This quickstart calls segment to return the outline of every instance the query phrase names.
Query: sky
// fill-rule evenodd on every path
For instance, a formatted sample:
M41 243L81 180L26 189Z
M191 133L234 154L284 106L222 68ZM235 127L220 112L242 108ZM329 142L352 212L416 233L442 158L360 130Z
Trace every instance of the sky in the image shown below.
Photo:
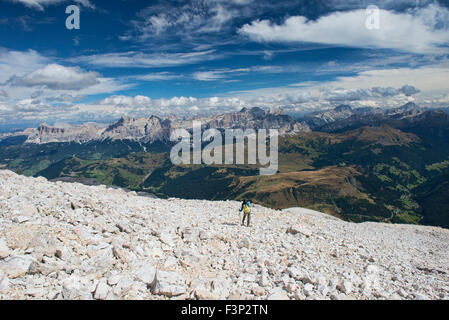
M63 122L73 123L93 121L107 122L125 115L136 117L155 115L164 116L172 114L181 117L237 111L244 107L282 108L288 113L294 115L344 104L354 107L368 106L386 108L396 107L411 101L423 107L436 108L449 107L449 1L423 0L295 0L191 0L152 0L0 0L0 126ZM66 22L74 11L66 11L71 4L79 8L79 28L67 29Z

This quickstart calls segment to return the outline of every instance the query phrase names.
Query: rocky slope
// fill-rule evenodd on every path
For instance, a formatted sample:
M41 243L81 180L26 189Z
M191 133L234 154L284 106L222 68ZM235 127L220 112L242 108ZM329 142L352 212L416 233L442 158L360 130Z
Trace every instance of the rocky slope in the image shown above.
M154 116L147 118L132 118L124 116L117 121L109 125L90 123L75 126L66 124L62 125L56 124L52 126L44 123L37 128L30 128L23 131L8 135L0 136L0 139L13 136L27 136L26 143L42 144L54 142L71 142L82 143L91 141L114 140L129 140L144 143L152 143L158 141L164 142L169 141L171 130L179 128L183 128L192 131L192 119L186 119L180 120L171 116L165 119ZM212 128L223 129L278 129L281 135L288 134L297 134L303 132L309 132L311 128L304 122L299 122L277 110L273 113L256 107L251 109L243 108L241 111L221 114L210 117L198 117L194 120L200 120L204 129Z
M149 118L143 118L135 119L127 117L123 117L115 123L110 125L101 135L98 139L125 140L132 140L139 141L144 143L157 141L158 140L167 141L170 139L171 121L166 119L164 120L156 116L152 116Z
M273 299L449 299L449 230L432 227L368 223L358 224L348 223L321 213L299 208L276 211L254 205L251 229L239 225L238 202L230 201L219 202L172 199L167 200L139 197L135 193L101 186L88 186L59 182L49 182L43 178L29 178L2 170L0 174L0 299Z

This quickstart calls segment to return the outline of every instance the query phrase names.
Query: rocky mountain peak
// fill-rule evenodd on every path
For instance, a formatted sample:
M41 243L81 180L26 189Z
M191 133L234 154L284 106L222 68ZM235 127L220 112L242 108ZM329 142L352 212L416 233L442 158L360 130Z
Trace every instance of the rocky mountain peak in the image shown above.
M42 123L38 126L38 128L42 128L43 129L51 127L51 126L44 122Z
M253 117L260 118L265 116L266 115L266 111L261 108L257 107L254 107L250 109L249 112Z
M101 136L103 139L122 140L134 140L144 142L153 142L157 140L165 140L169 138L170 120L164 121L160 118L156 116L152 116L148 118L137 118L123 117L119 120L111 125L103 132Z
M404 110L408 110L406 111L413 110L418 110L421 108L418 105L413 102L409 102L407 103L401 107Z
M277 108L272 108L274 109L270 112L274 115L286 115L284 109L281 107L275 107Z
M278 129L281 135L288 134L296 134L302 132L308 132L310 129L307 124L297 121L290 116L266 111L258 107L254 107L250 109L244 108L237 112L221 114L221 115L214 116L204 121L204 126L208 128L217 128L226 129L230 128L235 129L252 129L256 130L263 129Z

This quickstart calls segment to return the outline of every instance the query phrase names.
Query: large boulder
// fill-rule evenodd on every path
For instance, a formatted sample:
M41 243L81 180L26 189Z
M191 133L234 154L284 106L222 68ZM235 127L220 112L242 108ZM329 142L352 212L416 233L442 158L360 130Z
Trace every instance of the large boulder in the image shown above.
M33 235L33 237L27 246L27 250L33 250L33 254L37 259L41 260L43 256L51 257L55 256L57 246L59 244L56 238L52 234L50 230L46 228L42 228L37 232Z
M89 261L89 265L93 268L98 269L106 269L110 267L113 263L114 258L113 247L112 245L105 243L101 243L98 245L93 245L88 247L89 253L91 257Z
M92 293L92 285L88 279L84 278L74 275L68 278L63 282L62 289L62 295L63 299L68 300L93 300Z
M98 284L94 294L94 298L97 300L105 300L108 296L109 293L111 289L107 283L106 279L102 279Z
M268 296L267 299L268 300L289 300L289 298L287 292L281 288L277 287L270 291Z
M152 293L158 295L162 295L170 297L177 296L181 295L187 292L187 288L185 280L182 276L175 272L171 272L158 270L156 273L156 276L152 285L151 284L151 289Z
M133 272L133 274L136 279L137 280L146 284L146 285L150 285L154 283L155 278L156 274L156 270L149 262L141 264L138 268L136 268Z
M2 262L0 262L0 270L3 270L8 277L12 279L17 278L23 276L28 273L30 267L35 259L28 255L21 255L19 256L13 256L6 259Z

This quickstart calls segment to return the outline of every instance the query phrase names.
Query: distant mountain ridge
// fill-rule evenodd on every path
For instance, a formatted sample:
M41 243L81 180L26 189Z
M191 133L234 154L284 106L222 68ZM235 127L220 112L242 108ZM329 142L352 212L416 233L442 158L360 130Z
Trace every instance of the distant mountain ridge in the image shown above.
M50 125L44 123L36 128L31 128L14 134L4 135L4 137L19 136L27 136L26 143L44 144L54 142L70 142L83 143L97 140L101 141L106 140L129 140L144 143L153 143L157 141L167 142L170 138L170 134L173 129L181 128L188 129L192 129L192 120L200 120L204 129L214 128L219 129L278 129L281 135L290 134L295 134L311 131L309 126L304 122L299 122L288 115L284 114L278 110L272 113L256 107L250 109L244 108L237 112L226 113L210 117L197 117L192 119L182 120L177 120L172 117L168 118L161 118L154 115L148 118L132 118L124 116L117 121L109 125L105 125L90 123L75 126L67 125L62 126Z
M410 102L400 107L391 109L371 108L356 108L354 109L349 106L344 105L328 110L320 112L315 112L299 120L305 121L310 126L313 131L334 132L340 132L354 129L366 126L380 126L384 124L397 128L401 128L405 126L410 126L415 122L432 121L434 125L439 123L446 124L448 114L442 110L434 109L428 110L420 107L414 103Z
M269 112L257 107L214 116L180 120L175 117L164 119L155 116L136 119L124 117L110 124L87 124L76 126L60 124L51 126L43 124L37 128L6 136L0 140L0 166L23 174L86 183L97 183L152 193L160 197L219 200L247 198L254 202L276 208L299 206L321 211L355 222L371 221L436 225L449 228L447 193L449 172L449 114L439 110L425 110L412 104L389 110L343 106L309 115L309 120L329 122L310 132L310 125L300 119L296 120L279 110ZM242 128L276 128L283 133L279 140L279 172L269 177L259 176L259 165L174 165L170 160L171 143L164 142L173 128L192 129L192 120L200 120L204 129Z
M207 117L196 117L188 119L177 119L173 115L163 118L153 115L148 118L132 118L125 115L115 122L110 124L88 123L77 125L64 125L58 124L50 125L43 123L36 128L30 128L20 132L0 134L0 141L13 137L26 136L26 143L43 144L48 143L67 142L84 143L92 141L119 140L128 140L145 144L159 142L165 143L169 141L171 132L175 129L180 128L191 130L193 120L201 121L203 130L212 128L219 129L277 129L281 135L294 135L311 131L334 132L339 132L356 129L365 126L379 126L386 124L392 127L399 128L410 125L414 122L446 122L449 108L438 110L421 108L412 101L400 107L389 109L366 107L354 108L348 105L341 105L331 109L313 112L305 116L295 119L289 115L285 114L281 108L271 111L266 111L259 107L249 108L243 108L239 111L225 113Z

